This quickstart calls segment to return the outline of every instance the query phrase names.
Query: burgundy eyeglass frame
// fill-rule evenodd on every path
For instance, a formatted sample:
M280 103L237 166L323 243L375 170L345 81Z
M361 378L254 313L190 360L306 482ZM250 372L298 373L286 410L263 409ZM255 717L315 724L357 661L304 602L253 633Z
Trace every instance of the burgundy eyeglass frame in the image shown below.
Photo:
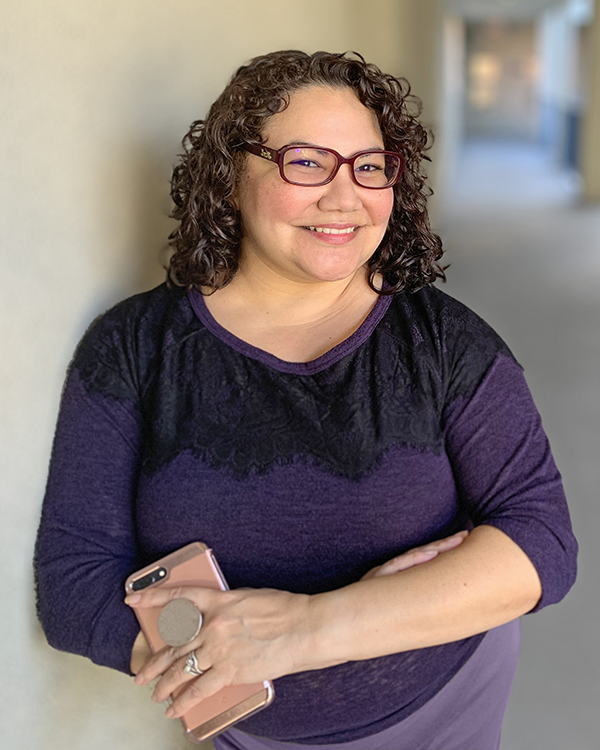
M287 145L277 150L263 145L244 143L241 148L246 151L278 165L281 178L287 183L303 187L314 187L326 185L334 179L343 164L350 164L353 181L360 187L377 190L386 189L394 186L398 183L406 165L406 160L400 153L391 151L372 149L361 151L349 158L345 158L333 149L299 144ZM284 157L287 152L300 148L309 148L333 154L337 160L337 165L330 176L324 181L308 185L303 183L293 182L284 176ZM358 182L353 167L355 160L364 155L365 154L374 153L394 156L400 159L400 166L393 182L388 185L379 187L364 185Z

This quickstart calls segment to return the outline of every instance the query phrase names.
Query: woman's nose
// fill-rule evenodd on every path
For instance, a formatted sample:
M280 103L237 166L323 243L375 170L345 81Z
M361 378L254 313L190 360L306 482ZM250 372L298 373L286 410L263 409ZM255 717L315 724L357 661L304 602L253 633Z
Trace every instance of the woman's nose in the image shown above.
M332 211L336 210L346 212L354 211L362 207L362 202L359 195L360 187L354 182L351 172L351 166L348 164L343 164L332 181L323 187L324 192L319 202L319 207L323 210Z

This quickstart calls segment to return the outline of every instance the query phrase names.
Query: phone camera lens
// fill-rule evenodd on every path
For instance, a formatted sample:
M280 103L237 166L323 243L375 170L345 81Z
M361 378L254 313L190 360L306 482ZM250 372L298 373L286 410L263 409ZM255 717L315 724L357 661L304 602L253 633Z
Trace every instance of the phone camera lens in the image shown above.
M161 567L132 582L131 591L139 591L165 578L167 573L166 569Z

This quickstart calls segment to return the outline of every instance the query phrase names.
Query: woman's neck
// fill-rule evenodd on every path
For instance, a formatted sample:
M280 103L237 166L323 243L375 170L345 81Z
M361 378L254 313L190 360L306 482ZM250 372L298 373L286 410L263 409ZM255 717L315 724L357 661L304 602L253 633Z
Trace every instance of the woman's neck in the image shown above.
M361 268L351 278L337 281L300 284L284 283L273 284L267 275L261 279L249 274L239 274L225 287L205 297L207 308L216 321L224 328L248 343L287 361L311 361L343 341L355 332L371 311L379 296L367 284L367 269Z

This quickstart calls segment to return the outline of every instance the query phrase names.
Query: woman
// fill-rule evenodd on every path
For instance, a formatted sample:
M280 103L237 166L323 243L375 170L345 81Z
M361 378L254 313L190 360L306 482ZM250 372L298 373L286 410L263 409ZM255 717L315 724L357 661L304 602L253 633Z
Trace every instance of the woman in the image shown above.
M140 685L159 677L153 697L160 701L186 682L188 687L166 712L173 718L225 685L277 680L274 704L215 740L216 749L302 747L492 750L496 748L518 654L518 617L563 598L574 581L576 548L557 470L521 372L506 345L476 314L430 285L441 277L441 242L429 229L422 164L428 137L412 110L408 86L356 57L290 51L259 57L237 72L204 121L193 124L172 183L177 220L168 285L125 301L96 321L76 352L63 399L37 549L40 614L50 643L136 675ZM121 601L122 581L134 570L198 538L212 545L233 591L227 593L191 588L184 593L204 614L204 626L191 644L149 657L132 609L167 604L170 593L150 590ZM193 652L200 677L184 669Z

